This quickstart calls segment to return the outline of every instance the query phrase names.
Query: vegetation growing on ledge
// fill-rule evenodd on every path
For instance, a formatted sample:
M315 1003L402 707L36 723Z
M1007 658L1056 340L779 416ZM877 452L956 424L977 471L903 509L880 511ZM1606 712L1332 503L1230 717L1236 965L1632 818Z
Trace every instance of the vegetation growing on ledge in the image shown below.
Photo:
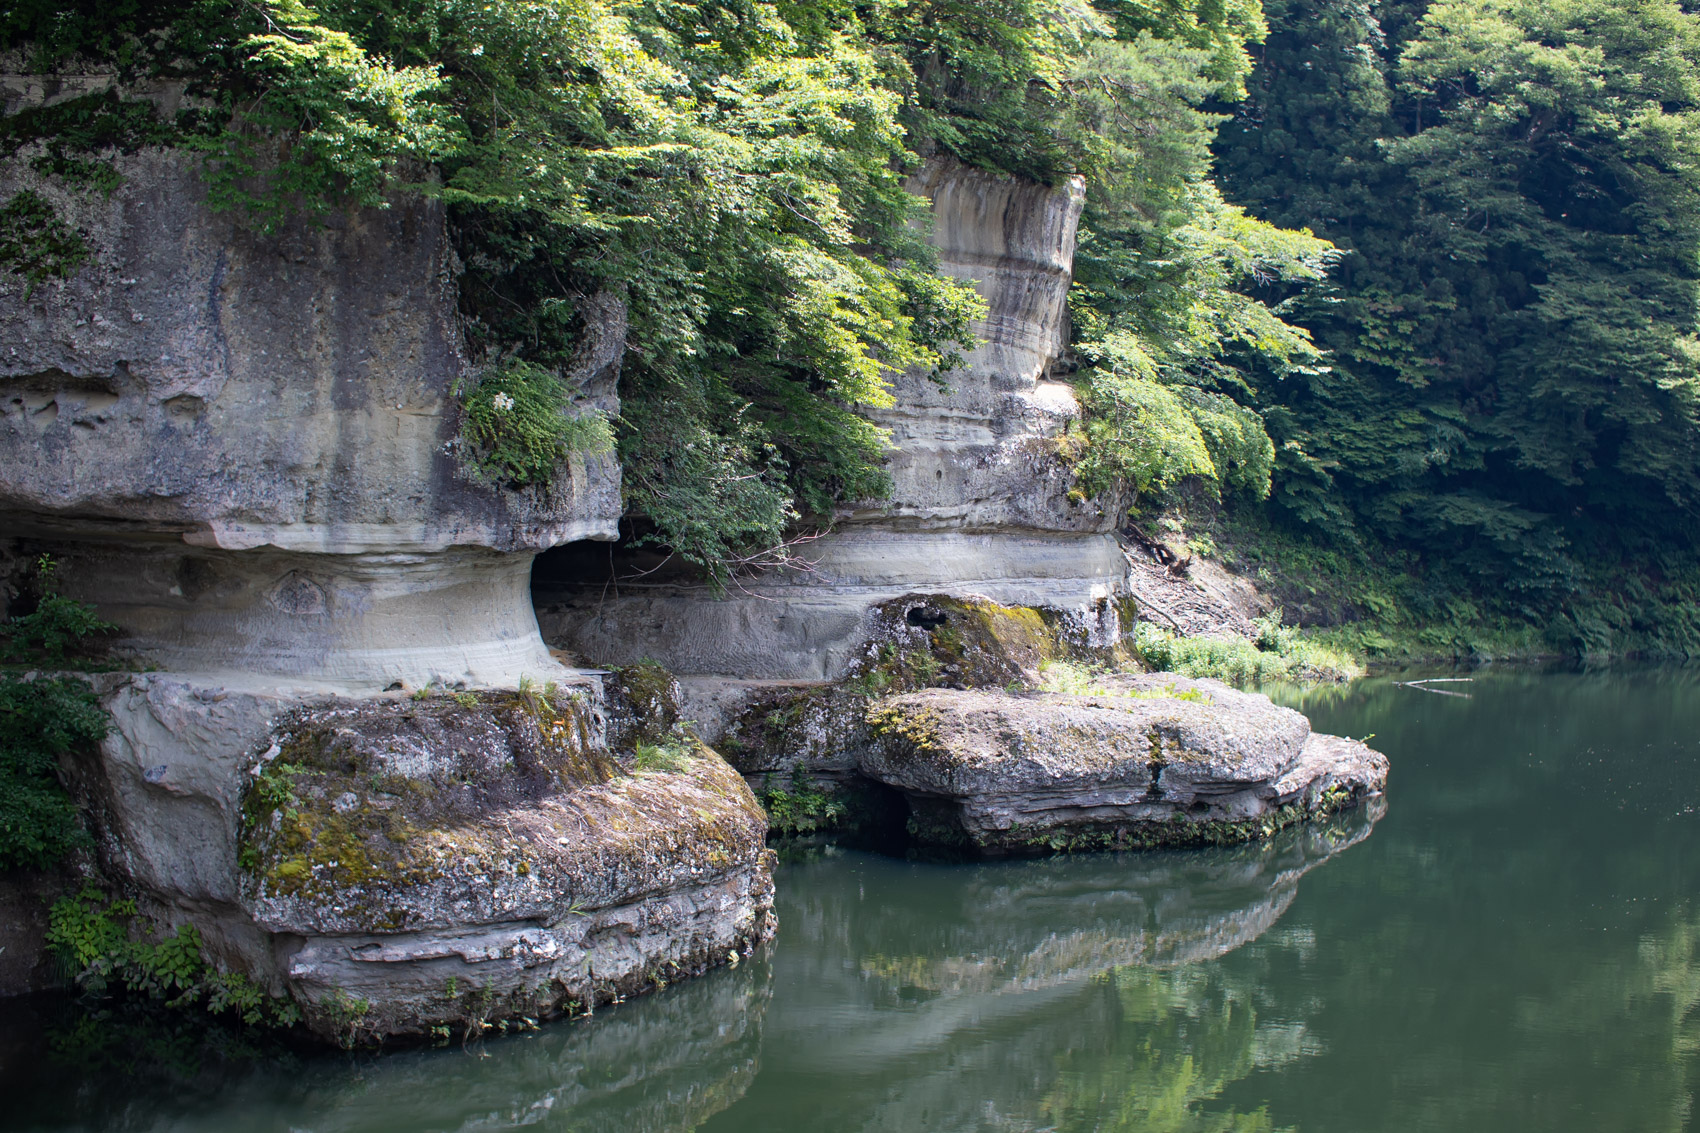
M175 931L167 934L141 916L134 901L112 898L95 886L86 886L77 893L60 898L51 908L47 939L83 992L98 999L118 994L144 997L174 1009L198 1008L214 1016L228 1014L249 1026L289 1027L301 1021L300 1012L289 999L271 996L240 973L219 972L208 960L198 931L193 924L180 924Z
M814 782L800 763L793 766L787 787L769 786L759 794L759 799L768 816L770 834L789 836L805 835L827 830L835 830L843 823L849 812L844 802Z
M596 412L574 413L567 388L553 372L519 360L511 359L487 369L462 397L463 422L459 436L469 465L485 480L522 487L547 482L556 475L562 463L576 454L591 455L613 452L614 438L606 417Z

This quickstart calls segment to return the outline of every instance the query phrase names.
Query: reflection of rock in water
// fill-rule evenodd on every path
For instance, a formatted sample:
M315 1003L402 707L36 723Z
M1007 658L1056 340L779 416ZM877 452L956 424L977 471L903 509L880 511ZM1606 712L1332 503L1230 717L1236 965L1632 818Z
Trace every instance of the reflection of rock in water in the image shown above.
M891 940L861 960L860 971L888 993L943 995L1025 992L1069 984L1111 968L1129 965L1166 967L1220 956L1264 934L1290 905L1302 874L1366 836L1386 805L1378 798L1365 812L1331 824L1287 831L1265 844L1205 853L1062 859L976 873L960 894L961 921L943 926L945 950L934 954L913 937L912 924L890 922Z
M584 1019L462 1050L458 1046L377 1056L317 1056L286 1069L275 1062L232 1069L223 1081L208 1081L205 1069L187 1089L184 1080L157 1081L151 1068L148 1081L114 1079L110 1065L84 1083L61 1070L67 1088L54 1100L51 1088L31 1091L44 1102L57 1101L47 1113L0 1115L0 1128L201 1131L241 1129L311 1130L315 1133L469 1131L540 1124L552 1129L658 1133L690 1130L740 1098L758 1070L762 1022L771 994L771 965L761 957Z
M1119 1110L1142 1115L1129 1129L1230 1129L1204 1122L1194 1105L1263 1064L1308 1052L1303 1019L1258 1020L1254 997L1207 961L1258 939L1288 910L1302 875L1367 836L1386 804L1372 804L1322 825L1290 829L1265 843L1198 852L1080 857L948 867L865 864L852 871L834 863L790 869L781 881L781 928L774 955L780 991L765 1027L763 1073L742 1102L708 1125L707 1130L809 1128L813 1130L1123 1128L1080 1118ZM1161 1094L1175 1105L1172 1123L1140 1100ZM1097 1110L1078 1094L1084 1083L1111 1108Z

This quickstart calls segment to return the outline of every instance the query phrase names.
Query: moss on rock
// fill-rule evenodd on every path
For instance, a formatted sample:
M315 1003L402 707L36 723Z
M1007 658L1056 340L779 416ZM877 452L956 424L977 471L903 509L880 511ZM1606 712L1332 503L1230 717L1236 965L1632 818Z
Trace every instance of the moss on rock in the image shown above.
M1100 665L1122 665L1134 662L1127 639L1133 625L1119 606L1106 601L1090 612L1070 612L1047 608L1004 606L984 598L915 593L873 607L866 644L846 675L844 687L871 696L935 687L962 688L1036 688L1044 666L1057 660Z

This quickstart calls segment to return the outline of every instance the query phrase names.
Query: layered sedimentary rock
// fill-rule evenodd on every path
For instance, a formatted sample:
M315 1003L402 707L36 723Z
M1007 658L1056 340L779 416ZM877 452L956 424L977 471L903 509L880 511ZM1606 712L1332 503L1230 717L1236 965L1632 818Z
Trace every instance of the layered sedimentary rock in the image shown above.
M381 1035L465 1022L469 1014L542 1016L582 1009L698 973L770 937L772 893L763 815L743 781L707 748L670 769L636 773L609 757L586 695L528 690L299 711L279 724L259 775L266 788L248 795L242 823L242 904L264 931L307 940L288 960L283 974L297 1001L325 1013L343 996L365 1003L357 1025Z
M527 587L533 555L565 541L614 538L620 511L619 470L610 455L571 455L553 481L517 491L481 480L459 445L460 393L475 376L463 356L443 207L413 198L257 233L239 215L211 212L192 162L179 153L147 149L116 159L125 182L110 197L72 193L35 178L22 159L0 166L0 191L35 188L79 229L95 254L71 279L28 290L17 277L0 278L0 523L12 562L51 553L62 589L119 626L118 649L148 671L99 679L115 727L100 753L78 761L74 786L90 807L106 870L160 920L197 925L215 962L293 996L321 1034L412 1031L459 1011L443 988L488 989L488 1013L583 1006L719 962L771 932L769 872L759 811L738 778L706 750L682 774L635 774L610 756L598 677L561 667L540 639ZM502 732L474 688L543 689L571 701L573 761L537 762L513 726ZM584 304L584 347L566 376L583 409L611 410L624 337L624 308L605 296ZM310 762L276 754L304 729L361 730L378 737L359 757L390 794L356 784L320 799ZM241 815L269 797L297 824L326 813L336 857L277 858ZM380 884L347 885L352 862L412 862ZM483 737L477 790L454 809L471 741ZM357 823L374 814L410 816L404 853L391 828ZM406 856L427 846L444 855L434 872ZM426 701L403 700L395 690L438 690Z
M979 343L942 387L923 372L902 375L893 382L894 406L870 414L892 433L891 498L846 510L835 533L808 546L811 571L773 572L722 599L678 581L539 579L539 615L548 641L604 663L628 663L650 656L681 674L750 679L829 679L843 674L866 636L868 607L910 591L982 595L1003 603L1114 615L1113 603L1125 590L1126 560L1111 532L1120 513L1115 501L1088 502L1069 495L1075 480L1059 453L1058 436L1079 422L1072 388L1047 376L1067 343L1066 301L1084 189L1078 178L1050 187L974 170L951 161L933 161L910 184L932 202L932 234L944 274L974 282L987 303L987 317L973 327Z
M579 456L556 482L522 491L501 490L466 475L453 447L459 424L455 391L470 376L461 350L442 209L411 199L258 236L232 214L211 213L193 166L174 152L144 151L120 162L127 183L109 198L63 193L62 207L97 253L71 280L26 293L23 281L0 282L11 314L0 320L0 511L8 534L65 544L65 579L74 596L95 600L149 662L178 670L259 672L384 685L396 680L501 683L550 664L524 599L532 553L569 540L614 537L619 509L618 469L609 456ZM607 400L618 343L581 360L584 395Z

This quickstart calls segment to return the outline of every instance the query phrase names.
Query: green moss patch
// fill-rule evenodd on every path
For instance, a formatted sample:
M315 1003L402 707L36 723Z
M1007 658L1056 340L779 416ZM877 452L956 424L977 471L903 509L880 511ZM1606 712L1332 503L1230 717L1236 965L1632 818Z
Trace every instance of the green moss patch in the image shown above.
M253 886L272 895L326 899L363 893L373 928L398 928L400 913L383 907L384 892L433 880L442 870L439 842L468 830L466 852L483 854L482 840L469 833L473 823L492 812L610 781L619 768L596 740L587 702L554 689L527 685L518 690L431 696L421 700L369 702L353 708L299 712L279 725L273 745L256 768L243 798L240 864Z

